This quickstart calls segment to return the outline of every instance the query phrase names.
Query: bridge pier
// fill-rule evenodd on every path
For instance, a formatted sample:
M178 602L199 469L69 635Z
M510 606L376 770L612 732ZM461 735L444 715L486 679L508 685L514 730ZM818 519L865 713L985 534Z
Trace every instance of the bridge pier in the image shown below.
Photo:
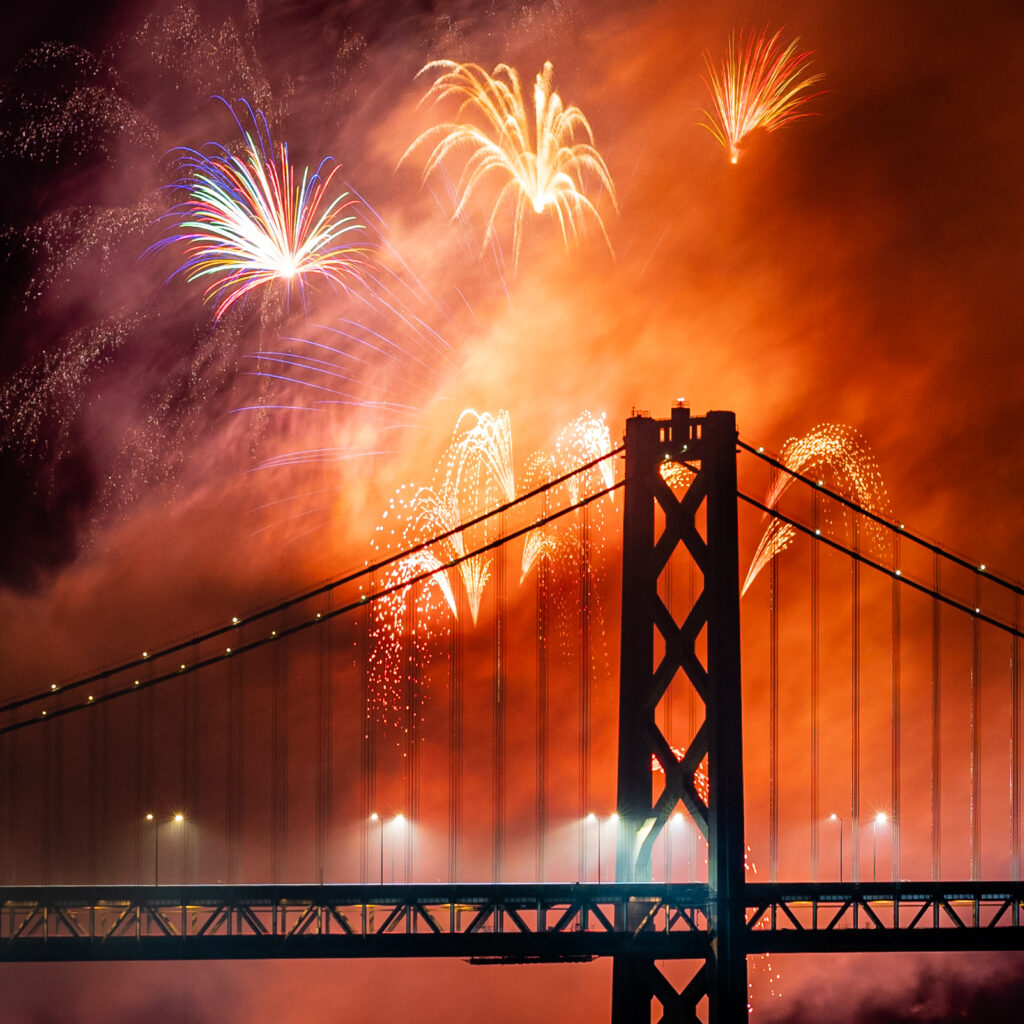
M616 956L613 971L612 1024L650 1021L652 999L661 1002L664 1021L696 1021L696 1006L707 997L709 1024L730 1024L746 1020L748 996L745 952L744 837L736 488L736 431L733 413L709 412L704 418L692 418L687 407L678 404L667 421L634 414L626 424L619 718L618 813L621 826L615 863L618 883L650 882L653 844L681 802L709 845L708 929L705 962L679 993L650 959ZM705 718L679 758L656 723L655 712L670 684L681 674L704 704ZM658 581L680 544L695 562L703 584L679 623L658 595ZM707 803L698 791L696 776L706 757L709 786ZM652 757L664 768L665 787L655 795ZM656 537L656 508L663 512L664 528ZM655 665L659 635L664 654ZM703 660L698 647L702 634L706 645Z

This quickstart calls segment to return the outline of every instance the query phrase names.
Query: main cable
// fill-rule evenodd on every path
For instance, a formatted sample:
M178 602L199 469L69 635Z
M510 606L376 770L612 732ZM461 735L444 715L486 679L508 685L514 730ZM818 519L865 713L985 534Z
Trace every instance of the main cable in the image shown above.
M208 657L180 669L167 672L144 681L138 681L129 686L93 697L84 702L59 708L0 727L0 735L19 730L28 726L92 707L182 676L186 672L194 672L222 662L227 658L233 658L353 611L457 566L463 562L494 549L611 494L625 485L624 479L583 498L572 504L540 518L506 535L379 591L280 630L223 653ZM430 543L435 543L454 532L460 532L471 524L466 524L460 528L411 549L407 554L421 550ZM105 678L115 672L134 667L134 663L91 678ZM369 572L396 560L392 558L365 569ZM615 453L610 453L589 464L588 468ZM313 592L319 595L332 588L326 587ZM351 576L352 581L365 573L360 573ZM53 697L53 692L43 695Z
M354 572L226 625L177 643L135 659L59 686L0 705L0 714L51 698L57 693L80 688L177 653L189 647L201 644L339 588L357 581L362 577L383 569L425 549L475 527L589 470L624 451L625 445L620 446L528 492L452 528ZM450 564L455 565L464 559L460 558Z

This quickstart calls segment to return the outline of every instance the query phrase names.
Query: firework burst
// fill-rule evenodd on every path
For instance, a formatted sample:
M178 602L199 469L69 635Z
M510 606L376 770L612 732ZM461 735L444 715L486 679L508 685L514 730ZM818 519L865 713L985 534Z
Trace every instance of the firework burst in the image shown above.
M307 279L316 276L343 287L359 279L367 247L351 238L364 228L355 215L356 200L343 191L330 198L338 165L327 156L312 174L307 166L299 177L289 158L287 143L274 145L265 116L244 105L254 125L251 132L236 118L244 143L241 157L219 144L211 144L206 153L183 148L180 163L183 174L174 187L187 196L168 215L175 225L173 233L155 247L181 243L186 259L178 271L190 282L206 282L205 300L216 300L214 319L220 319L230 307L256 288L282 281L289 296L294 283L304 298Z
M713 111L702 111L707 120L700 122L730 154L730 163L738 163L740 143L752 131L760 127L770 132L811 113L800 109L808 101L821 93L807 93L808 89L824 78L823 74L810 75L807 71L812 51L798 51L799 38L782 48L780 41L781 30L770 36L766 30L745 40L742 31L730 38L725 60L716 68L709 53L704 54L708 77L702 78L712 97Z
M866 442L854 428L840 424L823 423L817 426L806 435L786 440L779 460L791 471L802 474L828 472L834 490L875 514L886 515L888 511L888 497L877 463ZM744 594L759 573L772 558L789 547L797 534L792 524L771 518L752 560L742 590ZM775 509L796 478L781 471L776 477L765 499L765 505L770 509ZM869 520L867 527L869 534L877 541L881 542L883 529Z
M419 73L438 73L422 102L435 103L450 99L459 100L458 121L437 125L420 134L402 157L402 162L421 145L432 146L424 171L424 181L448 157L461 149L469 152L457 186L459 197L452 219L460 215L485 178L495 177L503 181L489 214L484 242L492 238L500 211L507 202L513 205L513 266L518 263L524 223L529 210L556 219L566 247L578 245L587 218L593 220L611 249L599 211L585 192L585 179L591 178L617 203L610 172L594 144L593 132L584 114L575 106L566 107L552 87L553 65L547 61L534 83L532 128L516 70L500 63L490 75L478 65L443 60L429 63ZM573 141L581 135L589 141Z

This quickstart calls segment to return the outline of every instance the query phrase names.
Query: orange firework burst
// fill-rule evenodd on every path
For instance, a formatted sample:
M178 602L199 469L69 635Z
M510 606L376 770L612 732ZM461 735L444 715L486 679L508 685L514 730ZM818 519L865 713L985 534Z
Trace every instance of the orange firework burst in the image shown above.
M824 78L823 74L808 75L811 51L798 52L798 38L783 48L779 42L781 30L769 37L767 29L756 35L751 35L744 46L743 31L730 38L725 60L716 68L709 53L704 54L709 77L702 79L712 95L714 111L702 111L708 120L700 122L729 153L731 163L737 164L741 140L753 130L763 128L769 132L811 113L798 109L821 92L807 93L809 88Z
M578 466L588 463L612 450L611 439L606 421L585 411L565 427L557 438L554 455L537 452L528 461L526 476L526 491L548 482ZM532 531L527 537L522 555L521 582L542 558L553 560L560 555L568 557L575 553L579 543L574 524L553 522ZM559 487L555 500L565 499L567 504L575 504L585 495L611 486L614 481L614 469L609 459L585 472L572 477ZM594 506L594 514L599 516L599 508Z
M591 126L577 106L564 107L560 96L552 90L553 66L548 61L534 82L533 131L516 70L500 63L490 75L478 65L441 60L428 63L419 73L440 73L421 102L459 99L458 121L437 125L420 134L401 159L425 142L433 147L424 170L424 180L452 153L463 148L469 153L458 183L459 200L452 217L460 215L483 180L495 176L503 181L488 218L485 242L493 236L499 212L507 201L513 204L513 264L518 263L524 220L529 210L556 218L566 246L578 244L586 217L594 220L611 249L601 216L585 191L585 178L590 177L608 193L615 206L615 191L608 168L595 147ZM582 134L588 141L574 142Z
M804 436L786 440L779 460L794 473L829 472L833 489L873 513L884 516L888 511L888 497L876 460L859 432L847 425L826 423L817 426ZM790 524L772 517L755 553L742 589L744 594L759 573L772 558L789 547L796 535L796 529ZM765 506L774 509L796 478L781 471L774 481L765 499ZM868 531L880 541L884 530L876 523L868 522Z

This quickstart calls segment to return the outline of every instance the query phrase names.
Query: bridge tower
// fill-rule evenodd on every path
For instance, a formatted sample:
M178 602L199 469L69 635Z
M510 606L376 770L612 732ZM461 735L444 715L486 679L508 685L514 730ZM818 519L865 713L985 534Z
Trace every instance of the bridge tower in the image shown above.
M698 419L680 402L666 421L635 414L626 423L619 717L617 882L629 883L651 881L653 843L681 802L708 842L708 932L705 962L679 993L651 960L638 955L614 958L612 1024L649 1023L653 998L662 1003L664 1022L697 1022L696 1005L707 995L710 1024L730 1024L746 1020L748 996L744 938L744 873L745 855L742 758L735 416L729 412L710 412ZM655 712L669 686L678 676L694 689L705 716L679 759L656 723ZM692 602L678 622L658 594L658 581L680 543L696 564ZM705 757L710 791L705 804L694 779ZM655 795L652 756L664 767L664 788ZM643 920L642 896L637 902L637 921ZM659 506L665 523L656 537Z

